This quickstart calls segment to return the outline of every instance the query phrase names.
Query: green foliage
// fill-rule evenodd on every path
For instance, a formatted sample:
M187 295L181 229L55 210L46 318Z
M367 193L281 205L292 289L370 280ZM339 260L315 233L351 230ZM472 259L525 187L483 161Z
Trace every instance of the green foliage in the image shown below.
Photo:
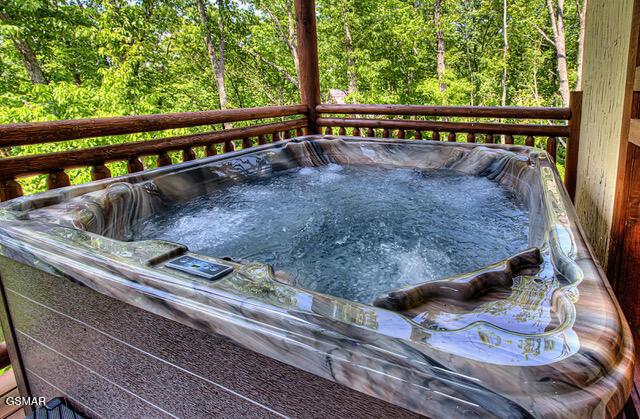
M218 95L195 0L5 0L0 3L0 123L6 123L120 115L204 110L218 108ZM357 87L347 97L348 102L472 105L499 105L501 100L502 54L502 0L443 0L440 26L445 38L446 90L442 91L436 73L436 25L433 18L434 0L317 0L322 96L329 101L329 89L349 90L349 74L354 76ZM225 37L226 85L230 108L292 103L299 101L294 56L282 33L287 33L291 0L225 0L224 31L217 24L217 3L205 0L211 18L209 30L214 38ZM550 22L544 0L508 0L508 11L507 104L525 106L560 106L554 49L534 27L550 33ZM3 153L11 156L49 152L158 137L157 133L11 148ZM579 23L573 2L566 4L565 21L570 79L575 80ZM48 84L33 83L15 40L29 44ZM43 189L43 175L22 182L27 193ZM88 170L68 171L74 183L89 180ZM126 171L123 162L110 165L115 175ZM353 39L349 46L346 39L347 26Z

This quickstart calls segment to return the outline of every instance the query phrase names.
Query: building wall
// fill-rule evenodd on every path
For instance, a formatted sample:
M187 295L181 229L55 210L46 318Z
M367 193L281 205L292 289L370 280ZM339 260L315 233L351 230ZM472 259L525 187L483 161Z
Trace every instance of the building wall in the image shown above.
M585 47L583 74L583 103L576 197L576 206L581 222L601 264L606 267L612 219L620 142L623 125L623 112L629 55L630 33L632 22L633 0L589 0L587 11Z
M126 418L205 417L271 418L284 417L309 418L317 417L338 418L358 418L381 417L406 418L418 416L401 408L243 348L221 336L205 333L126 304L64 279L0 257L1 279L31 395L49 398L64 396L74 408L90 417Z

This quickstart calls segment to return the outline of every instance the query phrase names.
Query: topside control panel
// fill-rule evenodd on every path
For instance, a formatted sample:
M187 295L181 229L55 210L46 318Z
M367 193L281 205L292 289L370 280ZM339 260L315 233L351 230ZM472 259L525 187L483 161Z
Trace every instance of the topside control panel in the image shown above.
M213 281L219 279L233 271L233 267L214 263L190 256L182 256L165 264L166 267L204 278Z

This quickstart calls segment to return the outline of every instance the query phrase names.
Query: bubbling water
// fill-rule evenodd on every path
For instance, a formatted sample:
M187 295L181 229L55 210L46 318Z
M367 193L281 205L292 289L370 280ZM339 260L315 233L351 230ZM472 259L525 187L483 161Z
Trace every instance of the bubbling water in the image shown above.
M462 273L487 265L527 248L528 240L528 213L509 191L489 179L442 170L424 172L410 169L340 166L332 165L288 170L266 178L251 179L173 207L139 224L135 239L163 239L185 244L192 251L208 255L264 262L288 273L297 280L299 286L355 301L369 303L377 296L394 288Z

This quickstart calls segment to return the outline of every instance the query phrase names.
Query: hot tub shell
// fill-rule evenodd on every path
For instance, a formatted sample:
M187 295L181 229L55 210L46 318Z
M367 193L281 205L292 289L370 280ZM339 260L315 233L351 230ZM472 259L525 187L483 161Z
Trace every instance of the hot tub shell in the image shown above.
M530 147L323 136L308 136L172 166L15 199L0 206L0 270L5 302L4 325L16 336L12 360L23 365L23 386L34 396L67 396L83 412L117 417L127 411L181 416L190 414L315 416L426 415L432 417L476 416L487 417L611 417L619 413L632 390L633 346L630 331L604 274L592 256L560 178L545 152ZM272 267L253 261L230 261L192 253L181 244L154 240L126 242L135 223L156 213L168 202L184 201L245 179L299 166L316 166L330 163L428 169L444 168L491 179L515 191L525 201L530 213L530 244L540 249L545 259L537 273L522 277L543 281L551 291L536 301L542 313L553 313L553 321L534 327L530 318L518 319L519 300L510 301L504 314L489 322L477 304L466 309L464 324L425 324L417 321L416 313L395 312L326 295L289 284L274 274ZM214 283L170 269L163 265L182 254L232 266L235 272ZM203 397L198 411L189 410L201 387L218 390L216 397ZM108 403L105 388L129 402L128 406ZM70 376L79 370L92 385L85 388ZM179 386L183 399L160 395ZM57 379L50 365L58 365L62 372Z

